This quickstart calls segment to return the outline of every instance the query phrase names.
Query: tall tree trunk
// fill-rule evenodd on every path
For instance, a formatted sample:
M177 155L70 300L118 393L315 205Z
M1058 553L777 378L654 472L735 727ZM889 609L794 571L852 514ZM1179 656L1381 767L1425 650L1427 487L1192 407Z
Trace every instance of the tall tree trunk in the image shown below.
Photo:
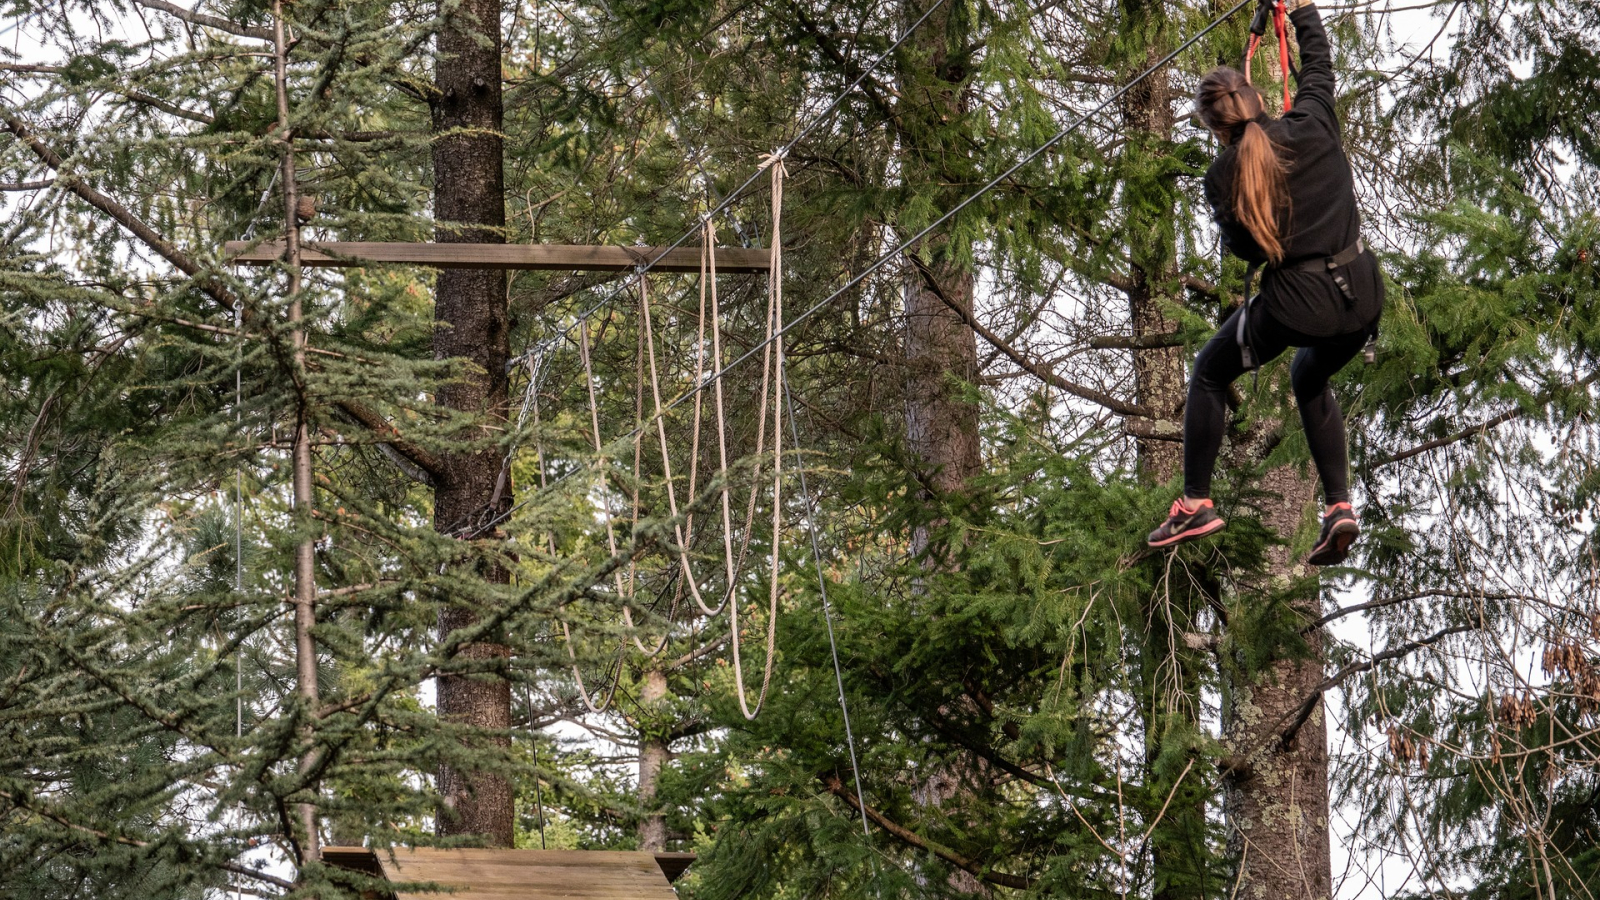
M1144 604L1141 666L1145 800L1145 816L1161 816L1149 838L1152 900L1189 900L1207 896L1206 795L1202 773L1174 771L1172 747L1186 735L1200 732L1201 675L1206 661L1181 638L1195 628L1194 615L1205 606L1204 584L1197 588L1189 581L1157 580L1157 588ZM1176 326L1166 308L1183 300L1178 278L1175 218L1178 214L1180 189L1173 174L1144 178L1134 174L1154 169L1137 158L1173 153L1173 90L1168 69L1159 69L1123 97L1120 112L1127 137L1122 153L1136 161L1125 167L1125 190L1130 197L1128 302L1131 331L1136 336L1170 333ZM1186 398L1188 362L1183 348L1132 350L1136 401L1164 421L1178 421ZM1127 30L1152 36L1145 57L1133 61L1122 76L1129 80L1161 57L1158 35L1164 30L1165 7L1147 0L1128 0L1124 6ZM1141 477L1152 487L1168 483L1181 470L1181 443L1143 438L1136 440L1136 458ZM1171 797L1163 815L1159 809Z
M982 467L978 406L961 396L965 386L978 380L976 335L952 304L969 315L973 308L974 275L956 260L965 256L948 236L936 235L911 252L919 254L907 277L903 291L905 376L904 401L907 446L921 470L929 501L963 493ZM967 108L964 69L953 62L956 49L965 43L968 24L948 2L927 19L908 42L899 77L903 90L894 121L900 143L906 184L958 185L966 178L955 162L971 154L960 133ZM973 761L953 756L925 774L912 792L919 803L937 809L947 806L966 790L966 781L980 771ZM953 871L947 880L951 888L969 893L988 894L988 887L967 871ZM902 0L902 21L907 24L917 21L936 0ZM928 534L924 527L913 536L914 551L926 550ZM934 206L945 210L961 196L949 190ZM929 558L925 565L938 566L941 561Z
M302 319L298 185L287 89L287 46L281 0L274 0L274 79L279 128L283 144L281 175L283 186L292 358L291 366L297 390L296 417L292 446L292 484L295 525L300 534L294 557L294 614L297 690L307 707L314 710L319 698L317 652L314 639L316 586L313 528L314 493L309 400L305 360L307 341ZM309 801L297 807L303 834L301 852L304 859L313 860L321 858L317 806ZM308 747L299 764L303 773L316 766L316 752ZM301 737L311 738L309 726Z
M976 337L951 302L970 313L973 302L973 275L958 264L944 261L961 256L946 237L933 236L920 251L931 262L909 273L904 292L905 318L904 352L906 361L905 410L908 445L927 475L929 488L940 494L960 492L982 468L978 407L961 396L961 383L974 383L978 374ZM952 70L951 49L960 45L966 27L953 21L952 4L946 4L928 18L909 41L911 64L903 66L899 81L906 87L897 121L908 183L959 184L963 173L949 171L951 161L971 153L955 133L966 113L965 72ZM916 22L934 0L903 0L902 20Z
M1320 628L1307 636L1309 653L1300 658L1284 653L1261 672L1226 671L1223 719L1224 743L1230 753L1224 764L1224 808L1228 821L1229 851L1239 862L1239 898L1281 900L1324 900L1331 895L1331 870L1326 722L1321 703L1285 747L1276 738L1294 712L1324 678L1324 636ZM1261 485L1266 494L1263 523L1285 539L1294 533L1306 505L1316 499L1316 482L1301 475L1296 467L1286 466L1268 472ZM1269 583L1258 589L1282 588L1287 578L1304 573L1291 559L1285 546L1270 549ZM1314 585L1290 603L1294 610L1311 621L1320 615L1319 594Z
M444 242L504 243L504 222L500 0L463 0L455 4L440 1L438 10L446 18L437 38L435 93L432 98L434 193L437 241ZM439 404L485 418L485 435L504 426L508 412L508 313L504 274L480 270L442 270L437 280L434 358L465 360L466 377L441 387L436 397ZM435 528L458 537L474 537L510 507L510 483L501 486L502 450L485 442L481 448L447 454L435 493ZM443 807L437 823L440 834L478 834L488 844L509 847L514 843L513 793L507 778L494 772L444 766L437 775ZM510 684L504 677L446 677L438 679L439 715L480 728L504 730L510 727ZM478 621L469 598L451 598L438 615L441 637ZM509 648L498 642L479 642L464 649L465 656L479 661L509 658ZM508 582L503 566L482 564L480 579L491 586Z
M666 843L666 816L655 807L661 774L669 758L668 740L660 718L660 708L667 695L667 676L657 668L646 671L640 697L642 726L640 736L637 801L643 813L637 832L639 850L651 852L664 852Z
M977 378L977 358L974 334L940 296L940 292L970 312L972 305L973 276L955 267L935 264L928 268L938 287L930 287L923 276L909 279L904 294L906 324L904 341L907 373L905 407L908 446L926 472L928 485L939 494L959 493L981 469L978 407L961 396L962 384L972 384Z

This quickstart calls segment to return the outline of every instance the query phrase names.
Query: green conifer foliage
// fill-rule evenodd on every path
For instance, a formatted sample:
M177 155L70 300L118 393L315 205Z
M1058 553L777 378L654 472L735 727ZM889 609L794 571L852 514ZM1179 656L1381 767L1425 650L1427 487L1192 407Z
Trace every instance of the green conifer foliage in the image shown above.
M673 411L664 458L654 430L637 284L625 275L524 272L508 277L510 422L432 402L464 365L433 358L435 273L403 267L307 271L303 290L318 517L298 526L290 508L288 444L297 402L283 270L224 266L224 240L279 237L283 219L268 3L6 3L31 43L0 59L0 884L22 896L353 895L361 880L300 857L295 806L314 802L327 840L435 842L438 768L496 772L516 786L517 846L697 849L683 893L693 897L1232 896L1239 859L1227 849L1221 707L1227 686L1313 647L1297 603L1319 594L1327 642L1336 842L1416 874L1388 894L1579 898L1596 880L1596 430L1595 10L1590 2L1442 7L1437 54L1390 50L1377 9L1329 13L1339 52L1347 144L1391 287L1378 364L1342 374L1365 537L1349 569L1272 571L1271 557L1310 546L1316 510L1286 539L1259 522L1262 473L1309 465L1280 360L1242 389L1220 493L1230 529L1212 544L1149 556L1139 541L1166 506L1177 392L1142 392L1183 367L1238 292L1241 267L1218 261L1197 181L1215 148L1182 120L1193 78L1242 46L1242 16L1179 59L1159 88L1093 119L947 223L918 259L973 277L976 377L937 386L978 416L983 464L964 492L933 491L904 430L906 259L897 259L792 329L785 344L800 449L790 448L778 534L760 462L760 353L724 381L734 539L748 564L726 584L714 424ZM903 8L840 0L748 5L616 1L504 4L506 240L663 245L679 238L813 120L786 160L785 305L793 318L1077 117L1219 12L1213 5L947 3L944 65L933 79L922 41L867 69L910 23ZM433 4L302 0L287 5L297 185L317 202L307 239L429 240ZM440 460L473 452L507 459L516 505L478 540L444 539L431 525ZM694 275L649 275L657 367L666 400L695 384L700 286ZM693 511L684 553L706 597L730 590L742 616L745 689L760 685L769 579L782 587L773 688L754 722L735 703L727 614L704 616L689 598L675 531ZM309 536L317 543L317 708L298 697L288 605L294 548ZM430 686L442 674L510 680L511 728L440 721ZM719 279L726 360L765 338L766 284L758 275ZM722 245L767 246L773 227L763 176L713 220ZM478 615L478 626L441 639L434 629L445 599ZM637 763L647 743L665 760L650 801L640 800ZM466 658L464 644L491 635L512 649L505 662ZM916 98L933 83L962 101L943 119ZM589 350L602 450L595 452L582 341ZM838 686L820 588L827 587L843 687Z

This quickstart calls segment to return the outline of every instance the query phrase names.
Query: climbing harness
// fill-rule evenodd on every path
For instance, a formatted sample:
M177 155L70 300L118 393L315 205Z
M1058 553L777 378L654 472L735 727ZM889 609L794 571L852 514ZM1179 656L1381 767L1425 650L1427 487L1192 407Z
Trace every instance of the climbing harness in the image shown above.
M1247 83L1251 83L1252 59L1265 35L1269 18L1271 19L1279 47L1282 87L1282 109L1286 112L1292 108L1292 99L1289 87L1291 73L1298 81L1298 72L1290 60L1288 43L1287 12L1284 0L1262 0L1250 25L1250 35L1241 67Z
M1249 329L1248 324L1254 297L1252 293L1253 281L1261 264L1251 262L1247 269L1244 282L1244 299L1236 330L1236 341L1240 349L1242 363L1245 371L1259 370L1259 365L1255 360L1251 342L1249 338Z
M1348 305L1355 305L1357 298L1342 269L1360 257L1366 250L1363 239L1359 237L1352 245L1329 257L1313 258L1267 267L1281 271L1327 272L1339 288ZM1249 322L1252 303L1257 298L1252 293L1254 279L1263 264L1249 263L1245 276L1243 309L1236 326L1235 337L1240 350L1244 371L1258 371L1262 363L1256 359L1249 336ZM1375 328L1361 351L1367 363L1376 363L1376 331Z
M1330 257L1310 259L1280 266L1279 269L1286 270L1329 273L1348 303L1352 305L1356 303L1357 299L1348 281L1340 270L1356 260L1365 250L1363 239L1358 237L1353 244Z

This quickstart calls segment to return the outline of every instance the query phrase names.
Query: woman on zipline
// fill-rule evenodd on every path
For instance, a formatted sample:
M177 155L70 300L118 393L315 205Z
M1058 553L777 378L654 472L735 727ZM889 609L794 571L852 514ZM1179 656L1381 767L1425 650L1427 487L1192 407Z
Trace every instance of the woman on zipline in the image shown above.
M1204 178L1205 193L1227 249L1254 266L1265 265L1260 294L1233 313L1198 354L1189 388L1184 423L1184 496L1173 503L1168 519L1148 536L1149 546L1163 547L1213 534L1225 526L1209 498L1212 474L1227 424L1227 387L1243 373L1277 357L1289 346L1299 347L1290 367L1291 382L1327 504L1319 538L1307 561L1320 566L1342 563L1360 528L1349 497L1346 438L1342 413L1328 382L1375 334L1385 295L1377 260L1359 239L1359 219L1350 164L1343 150L1335 107L1335 85L1329 40L1312 0L1286 0L1301 52L1299 86L1290 111L1275 119L1265 114L1261 95L1236 69L1221 67L1204 76L1196 96L1199 117L1224 146Z

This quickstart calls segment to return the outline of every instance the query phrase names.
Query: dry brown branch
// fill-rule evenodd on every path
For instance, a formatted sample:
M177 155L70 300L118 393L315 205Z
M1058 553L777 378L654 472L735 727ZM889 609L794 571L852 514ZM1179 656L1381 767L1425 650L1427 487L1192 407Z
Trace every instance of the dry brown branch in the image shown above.
M239 24L220 17L195 12L161 0L133 0L139 5L148 9L165 12L189 24L209 28L242 37L265 41L272 41L274 36L271 30Z
M852 791L846 788L838 776L829 774L822 779L829 792L842 799L850 806L865 815L887 832L911 846L933 854L984 881L1001 886L1023 890L1029 889L1033 884L1030 878L990 870L980 863L939 845L926 840L908 829L890 820L881 813L869 806L863 809Z
M1089 387L1066 380L1025 356L1018 350L978 322L972 312L947 295L935 276L915 254L907 252L906 257L916 267L924 282L943 303L960 317L965 324L992 346L1003 353L1017 365L1043 382L1080 398L1096 403L1122 415L1148 417L1152 415L1151 411L1141 405L1129 402Z

